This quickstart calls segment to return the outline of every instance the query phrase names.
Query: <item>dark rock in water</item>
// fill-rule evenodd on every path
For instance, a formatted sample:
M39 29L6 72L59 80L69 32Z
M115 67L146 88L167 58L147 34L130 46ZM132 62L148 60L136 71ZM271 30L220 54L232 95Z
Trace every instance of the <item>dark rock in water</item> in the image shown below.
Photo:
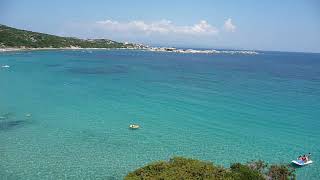
M106 178L106 180L117 180L119 178L112 176L108 176L104 178Z
M63 65L61 64L48 64L45 66L50 67L61 67Z
M128 73L128 68L124 66L115 66L111 67L80 67L76 67L68 69L69 72L77 74L101 74L108 75L113 74Z
M24 120L16 120L12 121L0 121L0 131L9 130L18 126L25 124L27 122Z

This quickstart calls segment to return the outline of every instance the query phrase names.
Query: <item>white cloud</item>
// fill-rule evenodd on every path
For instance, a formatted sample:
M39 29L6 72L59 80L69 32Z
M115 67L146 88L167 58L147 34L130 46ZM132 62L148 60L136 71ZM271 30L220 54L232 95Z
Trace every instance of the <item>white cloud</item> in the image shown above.
M224 25L224 29L228 32L235 32L236 28L236 26L232 23L232 19L230 18L229 18L225 21Z
M180 26L176 25L170 21L166 20L163 20L154 22L146 23L148 22L138 20L126 22L121 22L110 20L107 20L103 21L99 21L95 23L105 30L111 31L122 32L138 32L148 34L176 34L200 36L207 35L217 35L219 31L218 29L208 23L207 21L203 20L198 23L191 26Z
M82 38L104 38L119 41L124 41L148 44L161 44L166 46L174 45L185 46L189 44L200 46L207 45L215 45L227 36L222 32L227 32L225 25L226 24L232 25L231 31L235 31L235 27L232 23L231 19L222 24L222 26L215 26L204 20L200 21L197 23L187 25L185 24L178 24L168 20L152 21L137 20L129 21L117 21L113 19L108 19L103 21L85 22L74 22L66 24L63 28L63 32L59 35L68 36L74 36Z

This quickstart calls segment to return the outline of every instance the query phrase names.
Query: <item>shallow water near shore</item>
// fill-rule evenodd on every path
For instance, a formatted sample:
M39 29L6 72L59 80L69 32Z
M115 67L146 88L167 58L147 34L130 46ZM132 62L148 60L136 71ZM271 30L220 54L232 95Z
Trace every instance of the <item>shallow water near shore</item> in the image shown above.
M130 171L156 160L166 160L173 156L183 156L212 161L218 165L228 166L232 163L261 159L269 163L288 163L299 155L311 152L314 164L296 170L298 179L320 179L320 130L320 54L267 52L262 52L257 55L201 54L187 54L148 52L131 50L113 50L69 51L47 51L9 52L0 54L0 65L9 65L11 68L0 68L0 177L11 179L121 179ZM139 124L142 128L134 131L127 129L131 123Z

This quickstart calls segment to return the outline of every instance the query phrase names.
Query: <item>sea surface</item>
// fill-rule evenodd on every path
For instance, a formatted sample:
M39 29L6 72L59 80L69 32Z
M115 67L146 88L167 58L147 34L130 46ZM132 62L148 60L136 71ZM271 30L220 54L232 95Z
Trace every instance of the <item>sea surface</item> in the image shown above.
M183 156L211 161L218 165L228 166L232 163L261 159L269 163L289 163L299 155L311 152L314 163L306 167L296 169L298 179L320 179L320 54L304 53L262 52L258 55L228 54L183 54L129 50L88 50L64 51L37 51L0 53L0 179L121 179L130 171L156 160L166 160L174 156ZM133 123L138 124L142 127L138 130L129 130L128 126Z

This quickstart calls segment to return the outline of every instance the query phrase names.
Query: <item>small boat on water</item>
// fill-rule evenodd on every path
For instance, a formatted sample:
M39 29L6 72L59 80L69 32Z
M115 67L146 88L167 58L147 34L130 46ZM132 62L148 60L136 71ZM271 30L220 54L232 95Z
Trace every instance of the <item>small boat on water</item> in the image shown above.
M305 162L302 160L293 160L292 163L299 166L303 166L313 163L313 161L311 160L307 160L309 161Z
M139 129L140 127L140 126L136 124L133 124L129 125L129 128L132 129Z
M299 166L304 166L310 164L314 163L313 162L311 159L311 153L310 153L307 155L300 156L296 159L298 160L293 160L292 163Z
M10 66L8 65L3 65L0 67L5 68L10 68Z

